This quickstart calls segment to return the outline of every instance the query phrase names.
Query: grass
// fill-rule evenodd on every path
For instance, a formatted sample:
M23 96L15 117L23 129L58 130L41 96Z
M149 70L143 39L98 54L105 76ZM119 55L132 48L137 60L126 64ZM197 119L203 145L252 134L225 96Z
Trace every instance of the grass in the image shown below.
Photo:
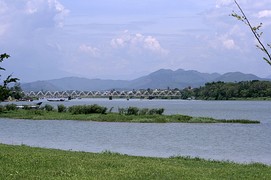
M0 179L58 179L145 179L216 179L271 179L271 167L269 166L257 163L251 164L238 164L230 162L209 161L197 158L178 157L168 158L162 158L140 157L124 155L107 151L103 153L95 153L77 152L48 149L36 148L25 146L17 146L0 144Z
M193 117L185 115L178 115L180 114L172 115L156 115L158 114L150 115L125 115L116 113L98 114L75 114L68 112L64 112L60 113L56 111L34 110L24 110L20 109L22 110L7 111L0 113L0 117L3 118L24 119L39 120L79 120L88 121L111 122L121 122L144 123L244 123L248 124L255 123L260 123L259 121L245 120L239 120L241 119L233 120L227 120L217 119L206 117Z

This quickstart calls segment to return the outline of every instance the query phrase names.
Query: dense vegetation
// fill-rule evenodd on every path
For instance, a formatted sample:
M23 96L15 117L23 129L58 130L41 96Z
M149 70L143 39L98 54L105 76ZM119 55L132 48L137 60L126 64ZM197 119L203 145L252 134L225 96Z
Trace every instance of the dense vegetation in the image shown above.
M164 109L153 109L143 108L141 109L136 107L120 108L118 109L118 113L111 112L112 108L107 111L107 108L96 104L92 105L72 106L68 108L63 105L58 105L57 110L52 106L47 104L44 106L37 109L32 109L28 106L23 107L23 109L17 109L17 106L14 104L8 104L4 106L0 106L0 117L5 118L23 119L44 120L80 120L89 121L112 122L122 122L145 123L260 123L259 121L245 120L231 120L215 119L208 117L195 117L184 115L177 114L175 115L163 115Z
M0 144L0 179L254 179L271 179L271 167L266 165L256 163L247 165L228 162L209 161L196 158L179 157L163 158L138 157L123 155L107 151L99 154L95 153L77 152L38 148L34 148L25 146L13 146Z
M218 82L206 83L205 86L198 88L193 89L191 88L187 88L182 91L182 98L185 99L193 97L196 99L211 100L222 100L243 99L271 99L271 82L269 81L261 81L255 80L253 81L245 81L236 83L228 82L229 83L222 82Z
M11 98L18 99L22 97L21 89L19 84L17 83L19 79L17 78L12 77L12 75L10 75L4 79L3 82L0 82L0 102L5 100L9 97ZM1 64L4 60L9 58L10 57L9 55L5 53L6 54L0 54L0 62ZM5 68L4 68L0 66L0 71L5 71ZM15 86L10 87L9 85L12 83L16 83ZM0 80L2 80L1 77L1 73L0 76Z

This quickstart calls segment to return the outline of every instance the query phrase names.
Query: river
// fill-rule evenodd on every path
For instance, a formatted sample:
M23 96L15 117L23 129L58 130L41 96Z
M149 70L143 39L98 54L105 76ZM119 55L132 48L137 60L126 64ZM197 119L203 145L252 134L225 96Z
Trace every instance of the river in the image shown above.
M132 155L159 157L182 156L200 157L207 159L226 160L243 163L258 162L271 165L271 155L270 151L271 147L271 101L195 101L173 100L146 100L130 99L129 101L122 99L114 99L110 101L107 99L82 99L62 102L60 103L68 106L82 104L97 104L105 106L109 108L114 107L113 111L117 111L118 107L124 107L133 106L151 108L165 108L165 114L185 114L195 116L204 116L227 119L241 119L260 120L262 124L181 124L177 123L159 124L115 123L95 122L73 121L44 121L20 120L0 119L0 143L9 144L24 144L39 147L54 148L68 150L94 152L99 152L107 150ZM44 101L43 104L50 104L55 106L61 102L48 102ZM21 101L16 104L23 104Z

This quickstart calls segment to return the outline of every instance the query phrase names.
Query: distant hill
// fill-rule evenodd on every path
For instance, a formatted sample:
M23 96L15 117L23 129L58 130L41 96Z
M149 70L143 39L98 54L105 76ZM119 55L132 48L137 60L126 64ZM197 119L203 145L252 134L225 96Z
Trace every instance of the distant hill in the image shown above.
M66 78L57 79L53 80L49 80L48 82L53 85L65 90L82 90L80 91L87 90L105 90L115 88L122 88L127 87L128 83L128 81L120 80L111 80L91 79L74 77L68 77Z
M37 81L35 82L29 83L25 83L21 84L22 89L25 91L44 91L42 90L46 91L50 90L51 91L60 91L65 89L60 87L61 86L56 86L51 83L47 81Z
M219 78L214 79L215 82L219 81L228 82L238 82L242 81L259 80L263 80L263 79L256 76L257 75L250 74L246 74L239 72L229 72L231 73L226 73L218 77Z
M92 79L73 77L68 77L64 78L45 81L38 81L29 83L25 83L21 85L22 89L25 91L38 91L42 90L47 91L79 90L83 91L106 90L114 89L121 90L141 89L145 89L149 88L154 89L179 88L181 89L189 86L193 87L197 87L202 86L206 83L215 81L234 82L253 80L265 80L251 74L246 74L238 72L234 72L223 74L223 75L216 73L208 74L210 73L203 73L196 71L179 69L175 71L167 69L161 69L150 74L130 81L126 80L112 80Z
M207 82L211 81L216 78L220 76L219 74L215 73L214 74L202 73L195 71L186 71L181 69L174 71L166 69L162 69L148 75L131 81L129 86L135 89L157 88L164 89L168 87L173 88L184 88L190 86L194 86L192 87L203 85Z

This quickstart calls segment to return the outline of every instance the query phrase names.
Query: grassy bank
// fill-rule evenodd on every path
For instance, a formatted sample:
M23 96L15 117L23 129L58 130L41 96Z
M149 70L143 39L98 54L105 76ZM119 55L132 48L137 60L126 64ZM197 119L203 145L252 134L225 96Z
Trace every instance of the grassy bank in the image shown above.
M76 152L37 148L33 148L25 146L13 146L0 144L0 179L271 179L271 167L266 165L256 163L247 165L227 162L209 161L203 160L198 158L194 159L178 157L174 158L160 158L136 157L107 152L98 154L94 153Z
M243 120L227 120L217 119L202 117L194 117L183 115L159 115L155 114L151 115L148 114L144 115L128 115L116 113L112 113L100 114L96 113L88 114L74 114L70 112L62 112L60 113L56 111L34 110L25 110L21 109L17 110L7 111L0 113L0 117L3 118L24 119L39 120L79 120L88 121L111 122L122 122L145 123L249 123L260 123L259 121Z

